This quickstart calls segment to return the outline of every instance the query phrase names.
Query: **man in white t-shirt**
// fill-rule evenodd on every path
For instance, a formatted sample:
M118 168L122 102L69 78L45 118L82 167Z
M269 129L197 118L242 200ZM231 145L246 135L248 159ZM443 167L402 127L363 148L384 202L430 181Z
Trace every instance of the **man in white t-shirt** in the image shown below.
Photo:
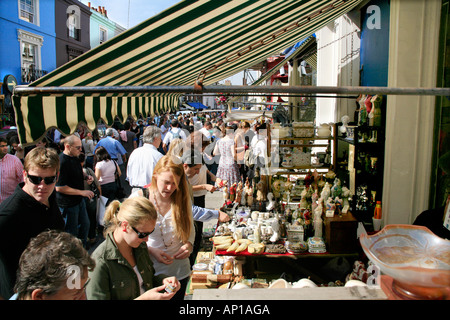
M157 149L161 142L161 129L155 126L149 126L145 128L143 135L143 146L136 149L132 152L128 161L127 172L127 179L132 189L131 193L138 189L142 188L151 182L153 171L156 164L163 156Z
M169 132L166 135L163 141L163 149L166 154L167 154L170 143L173 139L180 138L184 140L187 138L185 132L179 127L177 119L173 119L171 122L171 128Z

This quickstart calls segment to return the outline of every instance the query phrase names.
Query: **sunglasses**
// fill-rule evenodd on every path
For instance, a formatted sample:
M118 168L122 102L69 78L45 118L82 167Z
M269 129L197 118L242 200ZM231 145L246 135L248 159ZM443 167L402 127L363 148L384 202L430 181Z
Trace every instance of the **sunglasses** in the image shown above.
M132 227L133 230L137 233L138 237L138 238L142 239L148 236L153 233L154 230L150 232L139 232L136 228Z
M28 178L33 184L38 185L40 184L43 179L45 181L43 182L47 185L49 185L55 183L57 179L57 176L42 177L38 176L30 175L27 172L27 176Z
M70 146L77 149L78 150L82 150L82 146Z

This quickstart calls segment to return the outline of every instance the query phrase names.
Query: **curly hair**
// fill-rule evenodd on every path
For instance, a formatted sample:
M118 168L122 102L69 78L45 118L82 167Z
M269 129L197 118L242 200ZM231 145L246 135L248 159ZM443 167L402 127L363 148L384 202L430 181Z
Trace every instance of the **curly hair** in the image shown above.
M81 271L81 276L83 279L87 268L89 272L95 268L95 262L83 246L81 240L68 233L55 230L49 230L41 233L30 241L27 247L21 256L17 273L17 278L14 290L17 292L19 300L24 299L31 296L32 292L37 289L41 289L44 294L50 296L55 294L66 285L74 266L78 266Z

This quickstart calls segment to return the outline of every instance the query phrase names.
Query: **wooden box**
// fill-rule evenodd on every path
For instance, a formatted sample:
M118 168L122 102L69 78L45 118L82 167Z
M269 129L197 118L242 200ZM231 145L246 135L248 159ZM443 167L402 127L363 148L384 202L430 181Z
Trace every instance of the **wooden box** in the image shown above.
M358 222L350 212L341 216L337 215L333 217L324 217L324 237L326 244L328 253L354 253L358 251L358 247L357 230Z

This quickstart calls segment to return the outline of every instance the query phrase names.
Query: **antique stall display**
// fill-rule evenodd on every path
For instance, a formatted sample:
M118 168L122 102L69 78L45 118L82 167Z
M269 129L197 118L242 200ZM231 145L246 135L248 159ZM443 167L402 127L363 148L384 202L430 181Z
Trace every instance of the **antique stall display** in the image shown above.
M323 283L316 277L309 278L308 271L302 273L306 277L293 281L260 277L254 272L250 278L243 272L258 259L296 257L326 257L333 260L341 255L354 257L358 256L357 240L357 221L351 213L351 191L337 176L333 169L331 156L334 152L336 124L323 124L316 126L310 123L275 124L269 128L270 143L285 141L272 148L277 154L272 153L271 160L278 158L280 171L276 170L268 175L262 175L260 170L256 167L254 177L230 186L226 181L216 182L216 188L223 193L221 210L230 216L230 221L218 224L210 238L212 247L208 261L203 257L197 257L197 264L193 266L190 289L209 288L243 289L252 288L296 288L324 286L345 286L341 280ZM313 154L313 148L327 149L323 155L317 152Z

